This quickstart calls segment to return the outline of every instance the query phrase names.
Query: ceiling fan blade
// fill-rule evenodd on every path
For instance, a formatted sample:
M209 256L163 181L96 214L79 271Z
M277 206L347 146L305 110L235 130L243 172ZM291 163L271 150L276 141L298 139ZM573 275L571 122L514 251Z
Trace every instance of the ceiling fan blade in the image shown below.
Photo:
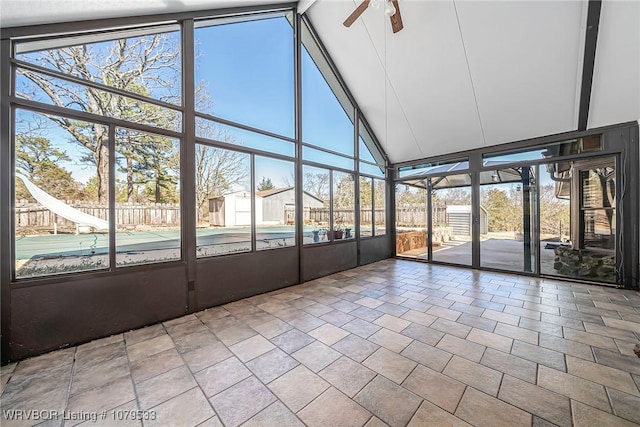
M360 16L367 8L369 6L370 0L364 0L347 18L342 24L346 27L350 27Z
M392 0L392 2L396 10L396 13L391 16L390 17L393 33L396 33L403 29L403 24L399 7L398 0Z

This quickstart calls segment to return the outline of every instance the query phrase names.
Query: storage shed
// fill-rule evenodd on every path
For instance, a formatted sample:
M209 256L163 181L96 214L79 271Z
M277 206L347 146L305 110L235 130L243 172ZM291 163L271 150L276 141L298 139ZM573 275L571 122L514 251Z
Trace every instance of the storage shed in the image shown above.
M449 227L451 227L454 235L472 236L472 225L473 221L472 216L472 209L471 205L448 205L446 208L446 216ZM480 234L487 234L488 230L488 213L486 209L480 206Z
M247 191L239 191L220 196L209 199L209 221L211 226L247 226L251 225L251 192ZM258 218L262 217L262 198L256 195L256 215Z

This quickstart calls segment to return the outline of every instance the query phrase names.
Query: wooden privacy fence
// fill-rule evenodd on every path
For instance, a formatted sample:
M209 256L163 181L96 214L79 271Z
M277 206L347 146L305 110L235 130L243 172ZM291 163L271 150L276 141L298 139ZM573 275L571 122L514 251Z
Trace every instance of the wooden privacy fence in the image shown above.
M311 208L313 207L303 207L303 224L314 224L329 225L330 221L330 209L326 207ZM342 224L355 224L355 211L351 209L335 209L334 214ZM371 207L361 209L360 218L361 224L366 225L371 225L373 213ZM376 224L386 224L386 213L384 209L375 209L375 214ZM295 218L295 209L292 205L285 208L285 219L289 224L289 221L293 222Z
M426 204L417 204L413 205L405 205L396 207L396 222L398 226L406 226L404 227L419 226L424 227L427 223L427 209ZM441 224L446 224L449 222L446 212L446 205L444 204L433 205L433 215L432 222L434 226Z
M132 227L143 225L148 226L180 226L180 206L172 204L157 204L117 203L115 211L117 226ZM58 228L75 229L75 224L50 211L38 203L20 202L16 204L16 228L45 229L52 229L55 223ZM108 205L85 203L78 203L67 203L72 207L90 215L104 220L108 218Z

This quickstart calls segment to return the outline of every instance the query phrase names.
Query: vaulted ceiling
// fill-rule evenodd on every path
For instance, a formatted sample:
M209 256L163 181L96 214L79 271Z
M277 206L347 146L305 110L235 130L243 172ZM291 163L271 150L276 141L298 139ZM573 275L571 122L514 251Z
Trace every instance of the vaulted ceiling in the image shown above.
M569 131L578 129L588 1L436 1L400 0L404 30L392 35L389 20L381 10L368 9L349 29L341 24L361 0L302 0L306 13L392 162L400 162ZM587 128L638 120L640 116L640 1L602 1ZM99 2L46 0L3 0L0 7L1 26L9 26L274 3L260 0L148 0L142 2L119 0Z

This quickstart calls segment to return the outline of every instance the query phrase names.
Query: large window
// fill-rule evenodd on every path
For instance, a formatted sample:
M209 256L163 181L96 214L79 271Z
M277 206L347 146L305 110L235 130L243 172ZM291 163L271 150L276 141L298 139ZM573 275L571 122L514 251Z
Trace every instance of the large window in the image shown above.
M293 162L260 156L254 156L255 173L254 186L256 193L256 207L255 211L256 221L256 250L277 248L291 246L295 246L295 207L295 171Z
M109 176L108 129L103 125L51 115L45 115L23 110L16 110L15 162L15 277L20 278L68 272L109 268ZM66 127L73 126L76 137L71 137ZM107 167L99 168L103 164Z
M195 55L196 107L197 111L292 138L294 127L293 43L292 12L272 14L259 14L241 18L224 18L197 22L195 33Z
M182 23L175 21L52 35L27 33L13 39L11 65L14 80L2 83L10 94L11 139L14 143L14 267L13 278L22 279L69 272L124 269L146 264L184 260L185 248L195 248L196 259L296 246L298 237L305 244L338 242L386 233L386 160L367 124L305 20L296 27L292 10L276 10L231 16L193 18L194 51L183 52ZM295 28L299 28L303 52L295 65ZM195 230L183 230L183 225L195 219ZM297 67L301 70L301 81L293 81ZM194 92L184 92L193 79ZM302 181L296 179L302 167Z
M251 235L252 217L250 155L245 153L197 144L195 162L196 188L197 238L197 257L204 257L231 253L251 251Z
M180 259L180 169L179 144L177 139L122 128L116 128L116 174L115 178L116 206L116 264L120 266Z

